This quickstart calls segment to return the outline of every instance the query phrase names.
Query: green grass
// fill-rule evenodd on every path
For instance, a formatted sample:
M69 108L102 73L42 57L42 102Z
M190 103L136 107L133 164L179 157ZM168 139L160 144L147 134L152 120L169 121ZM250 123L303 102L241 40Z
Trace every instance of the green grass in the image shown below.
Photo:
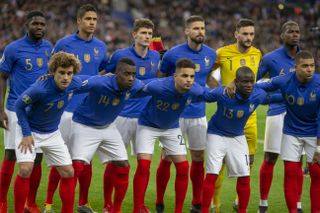
M263 145L262 143L264 135L266 107L258 107L258 135L259 141L255 164L254 163L251 179L251 194L248 212L256 212L259 204L259 172L260 166L263 160ZM272 186L269 198L269 213L287 212L284 196L283 187L283 162L279 160L275 168ZM93 161L93 176L91 185L89 198L93 207L96 211L101 212L103 205L103 188L102 184L104 168L96 156ZM151 174L146 196L145 199L147 205L153 213L156 196L155 178L157 166L160 158L160 149L156 149L151 166ZM232 203L235 197L235 187L236 179L226 178L225 179L221 196L222 208L222 212L227 213L232 211ZM132 212L133 202L133 178L136 167L136 159L130 155L129 159L131 166L129 188L122 209L124 213ZM171 177L165 196L165 208L168 213L173 212L174 204L174 184L175 170L173 165L171 171ZM44 160L43 165L42 181L37 196L37 202L39 206L43 205L45 198L48 175L48 169ZM302 195L303 208L305 212L310 212L310 203L309 194L310 178L305 178L303 196ZM189 212L191 201L192 192L191 189L191 183L189 180L189 187L185 203L184 212ZM9 213L13 212L13 180L12 182L8 196L9 208ZM54 200L54 208L56 212L59 212L61 204L59 200L59 193L56 192ZM209 105L207 112L208 118L212 115L215 109L215 105ZM3 143L1 143L0 159L3 159ZM78 193L76 196L76 204L78 199Z

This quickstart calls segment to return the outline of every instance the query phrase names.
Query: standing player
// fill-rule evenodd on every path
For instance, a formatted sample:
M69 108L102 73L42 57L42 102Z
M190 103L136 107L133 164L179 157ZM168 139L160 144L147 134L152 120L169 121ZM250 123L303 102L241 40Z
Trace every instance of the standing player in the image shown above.
M132 33L132 36L134 40L134 46L118 50L113 53L109 61L107 68L107 72L114 72L117 64L122 58L129 58L136 64L136 78L142 80L154 78L156 77L156 72L158 68L160 57L159 53L148 48L151 41L154 29L154 25L152 21L144 18L140 18L135 20ZM135 149L135 138L138 118L143 109L150 98L151 97L146 97L142 98L133 98L129 100L121 113L120 113L115 122L124 142L126 147L132 142L132 148ZM112 209L112 193L114 186L113 182L115 175L113 164L109 163L106 167L104 175L104 193L105 195L104 208L108 209Z
M286 111L285 103L270 104L266 120L265 138L264 149L265 154L263 163L260 170L260 201L259 212L262 213L266 212L268 208L268 196L271 185L273 174L273 170L279 154L280 152L282 135L283 123ZM267 74L270 78L287 74L294 70L294 57L299 50L300 30L298 24L292 21L288 21L282 25L281 34L281 38L283 41L283 46L265 55L262 59L257 75L257 80L259 80ZM303 176L302 169L299 173L299 197L298 201L300 201L302 190ZM298 202L298 208L301 212L301 202Z
M77 12L77 19L78 31L71 35L65 37L59 40L54 48L53 54L54 53L62 51L74 54L81 62L82 65L81 74L90 75L96 75L99 71L104 70L107 62L107 58L106 54L107 48L105 44L100 40L93 36L96 29L97 21L97 10L92 4L87 4L80 7ZM88 197L89 187L91 182L92 170L91 164L85 165L85 171L84 175L79 177L79 202L78 211L81 212L94 212L93 211L88 203ZM61 133L67 145L70 138L71 120L73 112L82 101L87 94L80 94L74 96L63 115L61 120L60 127ZM50 212L52 207L53 200L53 196L59 182L59 175L56 169L52 167L49 177L47 196L45 204L45 208L46 212Z
M220 67L222 85L226 85L235 79L236 75L236 71L239 67L244 66L249 67L256 75L261 58L261 52L256 48L252 46L252 44L255 34L254 22L249 19L240 19L236 26L235 36L236 40L236 43L226 46L222 47L217 50L217 60L214 68ZM250 161L250 167L254 161L254 156L256 152L257 142L257 132L256 115L254 111L248 120L244 130L249 149ZM216 188L213 201L216 212L219 212L220 204L220 195L224 173L224 165L220 172L219 177L216 183ZM234 207L237 208L237 199L236 199Z
M46 24L45 15L39 11L33 11L27 14L26 21L27 34L23 37L13 42L6 47L0 63L0 127L4 128L4 137L5 149L4 160L1 167L0 184L0 213L7 213L7 195L14 169L16 159L14 142L16 137L15 132L17 121L14 104L19 95L25 91L31 84L35 82L38 77L47 73L49 56L53 47L48 41L43 39L45 34ZM34 162L34 165L31 176L30 187L29 193L25 208L26 212L39 213L40 211L35 202L36 195L41 177L41 165L42 153L38 153ZM5 110L4 107L4 100L7 86L6 85L8 79L10 87Z
M36 148L41 148L47 159L49 165L57 168L61 177L60 190L60 194L62 205L61 213L73 213L74 195L74 172L70 155L58 129L61 116L65 108L72 96L75 89L81 88L82 82L80 78L73 79L73 76L79 72L81 65L79 60L73 55L61 52L53 56L49 62L48 68L49 72L53 76L43 81L37 81L18 98L15 105L19 126L11 131L16 131L15 150L19 166L19 170L14 183L14 203L15 213L23 213L27 195L29 190L30 177L36 156L35 151Z
M185 33L187 37L187 42L176 46L167 51L164 55L158 76L172 75L176 68L176 62L181 58L188 58L196 65L195 74L195 81L202 86L205 86L207 82L211 88L217 85L211 83L212 82L210 73L216 59L216 51L204 44L205 36L205 20L200 16L190 16L185 23ZM184 138L188 138L188 143L192 160L190 176L191 177L193 193L192 206L190 212L196 212L200 210L201 204L201 190L204 177L204 151L206 139L207 123L205 112L205 102L200 102L198 103L191 103L181 115L179 122ZM157 200L156 204L157 212L163 212L164 210L163 200L166 187L170 177L170 167L171 163L170 159L167 157L161 161L157 171Z
M315 61L311 53L307 51L299 51L295 57L295 71L283 76L276 77L265 83L259 84L259 86L267 91L273 91L280 89L282 95L285 101L286 107L286 114L284 119L283 132L280 151L281 157L284 161L284 189L287 206L290 213L296 213L299 194L299 189L298 184L301 167L300 160L303 148L305 150L309 168L311 180L310 192L311 204L311 212L320 212L320 199L319 195L320 191L320 123L319 115L320 103L320 79L319 75L314 74L315 70Z

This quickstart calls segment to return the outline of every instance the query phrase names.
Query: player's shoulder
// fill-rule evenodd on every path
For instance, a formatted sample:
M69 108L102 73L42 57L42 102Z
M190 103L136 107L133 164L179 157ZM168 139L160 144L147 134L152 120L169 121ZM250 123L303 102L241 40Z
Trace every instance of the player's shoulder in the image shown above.
M213 48L212 48L205 44L203 44L202 47L205 52L210 52L208 53L215 54L216 52L217 51Z
M68 35L67 35L59 39L56 43L56 45L58 44L62 45L64 44L75 40L75 36L74 34L70 34Z
M220 57L225 57L235 54L237 54L238 51L235 42L234 44L230 44L225 46L223 46L219 48L218 48L216 52L219 57L222 58Z
M23 37L18 39L14 41L13 41L7 45L5 49L6 51L10 51L10 52L14 51L14 52L19 50L19 47L26 43L25 38L26 37Z
M149 49L148 52L149 56L153 58L159 58L160 60L160 53L154 50Z
M124 56L128 56L132 54L131 48L129 47L124 48L118 49L112 53L112 56L115 57Z
M108 45L104 44L106 43L96 37L93 37L92 40L94 43L100 46L105 47Z
M52 43L48 40L47 39L43 39L42 42L42 46L52 48L53 47Z
M262 56L262 55L261 51L257 48L253 46L252 45L249 51L250 54L254 55L258 55Z

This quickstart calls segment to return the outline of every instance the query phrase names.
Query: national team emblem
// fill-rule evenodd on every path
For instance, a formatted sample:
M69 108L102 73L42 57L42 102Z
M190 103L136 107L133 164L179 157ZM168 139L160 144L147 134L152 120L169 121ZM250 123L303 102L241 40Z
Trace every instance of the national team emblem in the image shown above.
M27 105L31 103L32 101L33 100L29 97L31 96L25 95L22 97L22 101Z
M61 109L64 105L64 101L62 100L58 102L57 107L59 109Z
M244 114L244 111L243 110L239 110L238 112L237 110L237 118L242 118Z
M253 56L250 57L250 62L253 67L255 64L255 60Z
M73 96L73 90L72 92L68 94L68 101L70 101Z
M172 110L177 110L179 107L179 103L176 103L172 104L172 108L171 106Z
M298 99L297 97L297 105L301 106L304 105L304 98L303 97L299 97Z
M146 72L146 71L145 67L140 67L139 70L139 74L142 76L144 76Z
M282 68L279 73L279 76L285 75L284 69Z
M290 67L289 72L295 72L295 68L293 68L295 67L291 68Z
M130 97L130 92L127 92L125 96L125 100L128 100Z
M98 57L99 53L98 47L97 49L95 46L94 51L95 57Z
M195 64L195 72L199 72L200 70L200 64Z
M210 64L210 59L206 56L204 59L205 63L205 65L207 68Z
M117 106L119 104L120 100L118 98L114 98L112 102L113 107L114 106Z
M37 58L36 60L38 67L42 67L43 65L43 59L41 58Z
M192 100L189 98L188 98L186 102L186 105L190 105Z
M84 54L84 61L87 63L89 63L91 58L90 55L91 54Z
M245 59L240 59L240 64L241 66L245 66L246 64L246 63Z
M152 68L156 65L152 62L150 63Z
M312 91L310 94L309 100L311 101L315 101L316 99L316 95L315 91Z
M255 105L254 104L250 104L250 107L249 112L253 112L254 110Z

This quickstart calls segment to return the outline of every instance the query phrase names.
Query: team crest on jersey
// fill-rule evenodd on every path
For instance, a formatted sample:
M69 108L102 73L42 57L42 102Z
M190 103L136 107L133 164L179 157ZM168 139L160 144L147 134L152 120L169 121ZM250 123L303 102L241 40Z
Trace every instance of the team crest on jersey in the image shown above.
M246 63L245 59L240 59L240 64L241 66L245 66L246 64Z
M295 67L291 68L290 67L289 72L295 72L295 68L293 68Z
M190 105L192 100L190 99L192 98L188 98L186 102L186 105Z
M200 64L195 64L195 72L199 72L200 70Z
M242 118L244 114L244 111L243 110L239 110L238 112L237 110L237 118Z
M87 63L89 63L91 59L90 54L84 54L84 61Z
M43 59L41 58L37 58L36 60L38 67L42 67L43 65Z
M250 62L253 67L255 64L255 59L252 55L250 58Z
M94 50L95 57L98 57L99 55L99 49L95 47Z
M119 104L120 100L118 98L114 98L112 102L113 107L114 106L117 106Z
M31 103L32 101L31 97L27 95L25 95L22 97L22 101L27 105Z
M173 111L174 110L177 110L179 107L179 103L173 103L171 107Z
M145 67L140 67L139 70L139 74L142 76L144 76L146 72L146 71Z
M316 101L316 95L315 91L312 91L310 94L309 100L312 101Z
M297 105L301 106L304 105L304 98L302 97L298 97L297 100Z
M68 94L68 101L70 101L73 96L73 90L72 92Z
M204 59L205 63L205 65L207 68L210 64L210 59L206 56Z
M250 107L249 112L253 112L254 110L255 105L253 103L249 105L251 106Z
M128 100L130 97L130 92L127 92L125 96L125 100Z
M282 68L279 73L279 76L285 75L284 69Z
M57 108L60 109L64 106L64 100L60 100L57 105Z

